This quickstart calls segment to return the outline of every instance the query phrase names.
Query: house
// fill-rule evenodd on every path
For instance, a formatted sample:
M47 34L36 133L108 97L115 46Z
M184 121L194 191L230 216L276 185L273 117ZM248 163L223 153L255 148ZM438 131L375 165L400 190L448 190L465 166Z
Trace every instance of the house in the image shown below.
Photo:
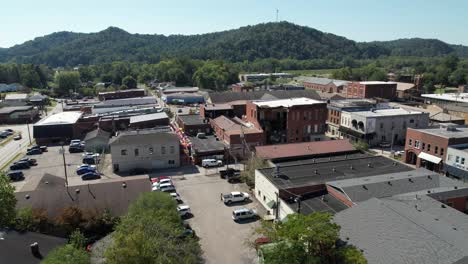
M249 92L257 90L255 89L260 90L255 85L244 82L238 82L240 83L232 84L231 87L231 91L234 92Z
M447 150L449 146L468 143L468 126L459 126L451 124L442 124L438 127L422 128L408 128L406 137L405 150L405 155L404 159L406 163L414 165L438 172L443 170L443 163L447 158Z
M168 115L164 112L158 112L154 113L139 115L134 115L129 117L129 127L134 130L136 129L140 129L151 128L159 126L167 126L171 123L170 122Z
M24 93L7 93L5 97L3 102L5 105L12 106L24 106L28 104L29 95Z
M85 143L85 150L88 151L101 153L103 152L107 152L109 149L109 142L111 134L111 133L105 131L99 128L98 128L88 133L87 133L84 139Z
M217 138L226 145L226 147L229 151L231 156L235 156L239 159L245 159L253 147L265 144L265 139L263 131L248 123L238 118L230 119L224 116L220 116L211 120L210 123Z
M32 123L35 121L39 118L39 113L38 109L32 106L16 106L12 107L6 107L0 108L0 123L6 124L23 123Z
M150 171L156 169L172 168L180 166L180 144L178 136L168 127L161 127L159 128L122 132L110 140L110 147L112 159L112 164L114 172L131 172L135 170L145 170Z
M341 93L346 85L350 82L349 81L339 80L326 78L314 77L301 76L294 79L298 80L296 81L302 82L305 88L310 89L316 90L321 92L330 93Z
M357 142L361 141L366 143L370 146L376 146L380 144L400 145L404 145L406 134L406 130L410 128L426 128L429 123L429 114L418 111L414 111L401 108L384 108L382 109L375 109L364 111L354 111L352 112L342 111L341 116L339 132L341 133L343 138L347 138L353 141Z
M327 111L325 102L311 99L302 97L304 98L291 98L293 99L254 101L248 102L247 105L245 120L253 124L256 128L264 131L267 144L303 142L308 141L317 141L323 139L326 126Z
M451 145L447 147L447 153L446 157L444 161L444 165L443 171L445 171L446 175L458 178L468 182L468 144L460 144L458 145Z
M203 116L197 115L177 115L176 120L178 127L182 129L183 133L184 133L189 136L195 136L199 133L211 134L212 130L211 126L206 118L201 117Z
M347 98L375 98L392 100L396 98L397 94L396 95L397 83L395 82L369 81L364 81L362 82L351 82L347 84L344 90Z

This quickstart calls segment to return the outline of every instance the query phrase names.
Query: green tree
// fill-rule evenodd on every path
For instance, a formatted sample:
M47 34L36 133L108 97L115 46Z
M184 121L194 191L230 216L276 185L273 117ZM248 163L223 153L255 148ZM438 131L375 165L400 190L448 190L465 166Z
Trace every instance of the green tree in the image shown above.
M176 210L177 203L167 194L159 192L152 192L150 193L143 193L135 202L130 205L127 215L123 217L121 222L117 226L113 236L113 242L105 252L106 262L110 264L116 263L146 263L150 264L155 263L201 263L201 250L197 240L193 238L179 238L183 231L181 219Z
M51 251L41 263L44 264L86 264L90 263L90 259L89 254L85 251L77 248L70 244L57 248Z
M15 226L17 230L24 231L33 231L34 229L34 222L33 211L31 207L25 207L18 209L16 215L16 221Z
M57 72L55 76L56 89L55 92L60 95L69 95L71 91L72 92L73 92L77 91L80 87L81 82L80 80L80 76L79 72L75 71L64 71L62 72Z
M252 189L255 185L255 170L267 167L267 161L256 156L251 156L248 161L246 165L244 171L241 172L241 177L246 184L250 186Z
M81 233L79 229L77 229L71 233L69 240L69 244L70 244L73 246L78 249L82 249L83 250L86 246L88 241L85 236Z
M16 203L17 201L14 192L15 188L10 184L10 180L2 172L0 175L0 227L8 226L12 223L15 218L16 214L15 209Z
M137 81L131 76L128 76L124 77L122 81L122 85L124 85L131 89L136 88L137 86Z
M222 90L226 89L227 84L229 76L229 72L226 67L223 63L215 62L206 62L203 66L196 71L193 76L194 83L201 88L217 90Z
M346 264L367 264L367 261L361 251L356 248L357 247L351 246L347 246L339 250L338 255Z

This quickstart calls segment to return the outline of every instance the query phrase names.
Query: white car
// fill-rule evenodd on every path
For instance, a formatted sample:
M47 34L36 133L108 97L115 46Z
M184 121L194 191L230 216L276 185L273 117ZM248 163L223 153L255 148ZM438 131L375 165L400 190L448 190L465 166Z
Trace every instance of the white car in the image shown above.
M82 154L82 157L90 157L95 158L95 157L99 158L100 154L98 153L88 152L86 152Z
M177 210L180 216L183 217L191 215L190 207L187 205L181 205L177 207Z
M232 193L222 195L222 199L225 204L229 204L237 202L244 202L250 199L249 194L244 192L230 192Z
M157 182L154 182L152 185L154 188L155 186L158 187L163 184L169 183L169 184L173 185L172 180L170 179L162 179Z
M175 191L175 187L170 183L163 183L165 184L161 184L158 186L154 186L152 187L152 191L157 191L168 192L170 193Z
M218 167L223 165L223 162L221 160L211 159L206 159L202 160L202 167L206 168L211 167Z
M96 166L95 165L83 164L78 166L77 165L77 169L80 169L86 167L90 168L94 168L95 170Z
M177 192L171 192L170 195L174 200L178 202L182 202L182 200L180 196Z
M257 217L257 216L256 212L252 209L246 208L241 208L233 211L232 215L232 219L235 221L237 221L247 219L251 219Z

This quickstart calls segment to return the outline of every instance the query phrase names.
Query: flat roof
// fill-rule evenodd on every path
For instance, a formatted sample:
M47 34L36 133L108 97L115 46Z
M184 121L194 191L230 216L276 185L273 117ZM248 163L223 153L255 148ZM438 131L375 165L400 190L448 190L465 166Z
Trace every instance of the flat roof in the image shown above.
M125 93L138 92L145 91L145 89L127 89L125 90L112 91L106 92L99 92L98 95L102 95L115 94Z
M74 124L81 118L82 114L81 112L72 111L68 111L66 112L61 112L50 116L37 122L34 126L57 125L72 124Z
M0 114L9 114L18 111L27 111L33 109L33 106L17 106L15 107L4 107L0 108Z
M443 126L439 127L423 128L415 129L417 128L407 128L417 131L442 137L447 138L463 138L468 137L468 125L453 125L451 126L455 128L455 130L447 130L447 128Z
M378 81L363 81L359 82L360 84L367 85L374 85L389 84L397 84L396 82L392 82Z
M400 91L404 91L414 88L416 85L413 83L396 82L397 86L397 90Z
M219 152L224 151L226 147L222 142L223 141L218 141L215 136L208 136L204 137L206 138L190 137L189 138L189 139L192 144L192 149L196 152L194 153L213 152Z
M257 101L253 101L254 104L262 108L264 107L267 108L285 107L286 108L296 106L308 105L321 104L325 104L325 102L308 98L302 97L300 98L283 99L277 100Z
M424 113L420 111L415 111L407 109L401 108L389 108L387 109L378 109L366 111L359 111L351 112L355 115L357 115L367 117L374 117L391 116L412 115L420 114Z
M360 154L347 154L306 160L278 163L274 164L279 168L279 177L274 176L276 168L267 168L258 170L274 184L281 189L305 186L321 184L331 181L354 178L364 177L383 174L409 171L414 170L410 167L382 156L372 156L368 154L358 153ZM372 165L369 168L368 164Z
M106 100L94 105L95 108L101 108L119 106L123 106L144 105L153 105L157 104L156 98L153 96L147 96L145 97L140 97L128 98L118 99Z
M329 194L325 194L323 195L307 199L301 200L301 213L307 215L316 212L327 212L333 214L335 214L348 208L348 207L339 200L333 196ZM288 203L286 204L296 212L298 208L298 203Z
M28 98L28 94L22 93L10 93L6 94L4 99L7 100L26 100Z
M204 122L204 118L197 114L190 114L188 115L178 115L177 118L181 120L185 125L209 125L209 123L206 123Z
M209 111L218 110L229 110L233 108L231 104L206 104L204 108Z
M351 143L350 144L348 140L345 139L341 140L334 140L324 141L306 142L286 144L271 145L259 146L255 147L257 157L265 159L272 159L289 158L305 156L324 155L333 153L348 152L355 151L355 149Z
M165 119L169 119L169 118L165 112L157 112L159 113L154 113L141 115L131 116L130 119L130 124L134 123L145 122L155 120Z
M456 102L468 103L468 93L444 93L442 94L422 94L421 96L424 98L434 99L447 101Z

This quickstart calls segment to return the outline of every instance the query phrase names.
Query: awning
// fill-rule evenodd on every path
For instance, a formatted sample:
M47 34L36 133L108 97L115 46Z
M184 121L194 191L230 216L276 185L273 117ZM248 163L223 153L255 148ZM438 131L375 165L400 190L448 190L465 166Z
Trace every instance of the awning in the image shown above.
M418 156L418 158L420 158L433 163L438 164L440 163L442 159L433 155L427 153L421 152Z
M269 208L274 209L276 208L276 202L273 200L272 200L268 202L267 205Z

